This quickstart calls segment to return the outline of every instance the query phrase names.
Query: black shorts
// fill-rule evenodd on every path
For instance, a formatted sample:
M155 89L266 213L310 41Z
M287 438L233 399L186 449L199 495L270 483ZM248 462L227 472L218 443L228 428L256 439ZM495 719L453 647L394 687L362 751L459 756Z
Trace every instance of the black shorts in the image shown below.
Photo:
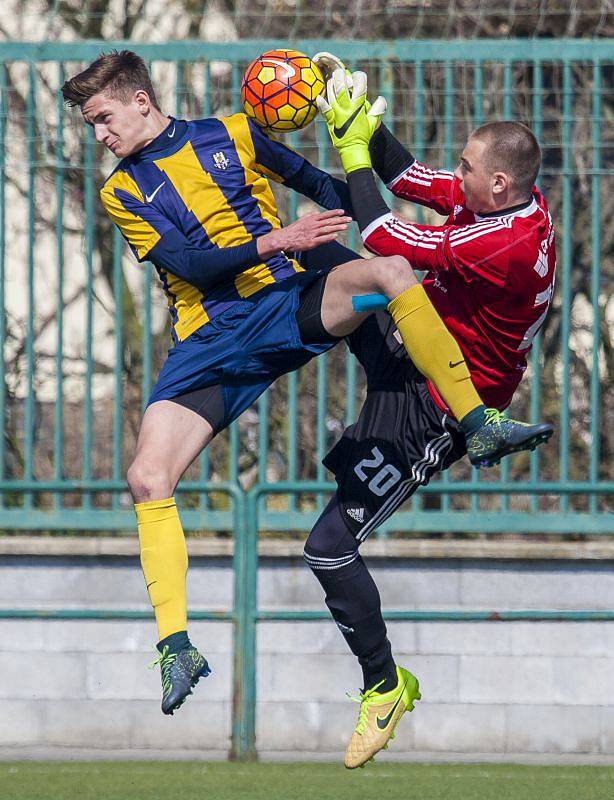
M337 242L331 242L307 251L296 252L292 254L306 271L319 270L322 274L322 278L307 289L302 295L300 304L296 316L303 344L309 344L314 342L334 340L339 341L338 337L331 336L325 329L322 323L321 315L322 299L328 274L334 267L362 257Z
M331 242L308 251L292 253L307 272L317 272L321 275L301 292L299 305L295 316L302 345L336 344L341 338L329 335L322 324L321 313L322 299L328 274L333 267L361 257L352 251L336 242ZM220 384L215 384L166 398L195 412L209 422L215 435L227 425L228 417L227 398L228 388L224 389ZM247 402L251 402L267 388L265 382L254 386Z
M464 436L456 422L437 408L428 391L425 379L408 357L390 315L381 311L370 316L349 338L349 346L365 369L367 380L367 396L356 423L347 428L340 440L324 459L325 466L334 473L338 486L338 499L343 518L355 538L361 542L421 486L426 485L435 473L446 469L466 453Z

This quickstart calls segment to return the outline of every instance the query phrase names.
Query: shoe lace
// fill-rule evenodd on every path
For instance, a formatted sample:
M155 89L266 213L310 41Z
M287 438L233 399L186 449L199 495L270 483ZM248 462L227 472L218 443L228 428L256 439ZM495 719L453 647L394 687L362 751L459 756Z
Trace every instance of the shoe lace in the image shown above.
M355 732L362 736L365 729L367 721L368 705L374 697L374 696L378 694L377 689L384 683L384 679L370 689L364 692L360 692L358 697L353 696L346 692L348 698L355 702L360 703L359 717L355 728Z
M171 683L170 672L173 664L177 656L177 653L169 653L169 645L165 645L162 651L159 655L149 666L150 669L153 669L160 664L163 694L166 694L170 689L172 684Z
M485 424L487 425L500 424L504 419L504 414L495 408L487 408L485 411Z

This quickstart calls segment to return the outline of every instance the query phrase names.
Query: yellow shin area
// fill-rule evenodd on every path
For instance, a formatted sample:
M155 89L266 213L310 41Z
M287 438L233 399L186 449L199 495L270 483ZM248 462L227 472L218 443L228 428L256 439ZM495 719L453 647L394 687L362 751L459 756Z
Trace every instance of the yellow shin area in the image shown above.
M139 535L141 563L150 600L154 610L160 640L178 631L187 630L186 576L188 564L187 552L184 534L174 498L163 499L135 504Z

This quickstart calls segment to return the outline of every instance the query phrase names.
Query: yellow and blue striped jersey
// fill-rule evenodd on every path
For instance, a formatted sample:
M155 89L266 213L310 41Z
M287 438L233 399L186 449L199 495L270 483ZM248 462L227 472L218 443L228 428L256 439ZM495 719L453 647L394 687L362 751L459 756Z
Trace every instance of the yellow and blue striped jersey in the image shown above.
M122 161L106 181L100 193L104 207L121 232L139 261L146 260L151 250L169 231L178 230L195 246L208 250L240 245L281 226L276 205L268 178L281 182L289 180L307 163L299 154L268 136L242 113L223 118L188 121L171 119L168 127L147 147ZM302 269L295 260L279 253L206 291L155 265L167 297L175 341L181 341L241 298L250 297L272 283L281 281Z

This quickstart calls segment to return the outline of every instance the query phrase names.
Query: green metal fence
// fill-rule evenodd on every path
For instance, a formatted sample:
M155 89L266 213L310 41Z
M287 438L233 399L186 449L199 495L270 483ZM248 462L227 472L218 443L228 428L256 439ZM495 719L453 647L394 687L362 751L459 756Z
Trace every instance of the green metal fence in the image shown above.
M97 188L113 165L80 122L78 112L66 111L57 92L64 79L105 49L131 47L149 60L165 112L194 117L240 110L239 89L243 67L256 55L281 43L267 41L231 43L174 42L152 45L126 43L0 44L0 346L3 368L0 398L4 435L0 440L0 528L5 531L133 530L134 516L123 478L134 446L139 418L169 342L164 309L149 266L137 267L99 208ZM326 49L367 70L373 90L389 98L394 131L426 162L451 168L471 128L491 118L516 118L530 123L542 144L544 156L540 184L548 198L558 231L559 273L555 301L543 332L536 337L530 367L512 407L515 415L556 422L555 442L530 456L520 455L482 476L460 463L413 499L377 533L448 532L598 534L614 533L610 501L614 485L609 460L614 442L606 414L611 398L612 347L607 322L608 285L605 277L614 260L610 222L614 218L613 49L610 41L297 42L306 53ZM178 488L185 529L234 533L235 599L231 611L198 613L234 621L235 633L234 753L247 758L254 752L255 636L257 619L287 619L289 612L264 613L256 608L257 533L309 530L331 489L320 458L358 411L365 383L354 361L341 347L281 381L201 456ZM320 121L289 140L323 168L339 171ZM280 192L278 201L287 219L301 212L302 199ZM405 204L401 213L430 219ZM291 618L314 618L306 611Z
M64 79L106 49L134 44L89 42L65 44L0 43L0 293L4 312L0 317L4 380L0 384L0 414L6 435L0 440L0 526L7 530L131 530L134 521L123 478L134 444L139 417L168 344L160 291L152 286L152 269L136 267L101 211L96 189L113 165L74 111L66 111L57 90ZM459 464L415 499L381 530L444 531L607 533L612 529L607 500L614 486L608 461L613 440L605 416L612 356L606 313L608 286L603 275L612 264L612 239L603 237L611 218L614 155L612 147L612 47L609 41L479 41L469 42L298 42L307 53L325 46L369 72L372 87L390 99L393 127L422 159L452 167L470 128L492 117L518 118L531 123L543 145L544 163L540 182L550 201L557 226L560 258L557 295L544 331L536 340L528 376L512 409L530 419L553 419L559 433L554 443L529 457L520 456L483 476ZM200 459L181 486L186 529L234 529L232 508L215 487L253 488L261 494L259 525L269 530L308 529L324 501L321 495L300 496L305 480L321 485L326 479L320 459L345 425L355 418L364 386L353 360L341 349L282 381ZM190 116L239 110L239 85L244 64L275 41L216 44L189 42L134 46L149 60L165 111ZM323 168L339 169L320 121L289 140ZM285 500L267 498L268 487L283 480L290 487ZM287 218L299 210L298 197L280 194L280 203Z

